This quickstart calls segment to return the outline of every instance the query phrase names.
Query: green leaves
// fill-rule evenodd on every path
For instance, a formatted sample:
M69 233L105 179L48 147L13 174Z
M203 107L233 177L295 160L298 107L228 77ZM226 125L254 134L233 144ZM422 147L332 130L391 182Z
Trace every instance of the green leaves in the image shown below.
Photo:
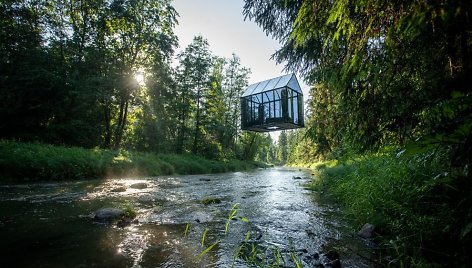
M4 138L38 141L87 147L98 147L112 149L123 147L134 150L161 153L181 153L190 152L214 159L234 158L237 154L239 111L239 96L247 85L249 70L241 65L240 59L235 55L228 59L216 58L209 50L208 40L199 35L180 55L178 68L171 66L178 45L174 30L178 15L170 0L139 1L105 0L69 1L52 0L48 1L5 1L0 4L0 51L1 79L0 136ZM140 70L146 77L146 84L137 84L134 74Z
M467 100L470 87L464 78L470 76L472 57L470 53L462 53L472 49L471 35L465 32L472 27L471 22L465 19L472 9L461 2L448 2L440 5L430 2L405 2L398 4L390 1L352 1L342 0L334 1L312 0L299 3L289 1L282 5L253 0L246 2L244 13L282 42L282 48L273 55L278 62L286 62L286 69L303 73L308 81L314 85L316 91L314 97L307 105L311 108L307 135L315 144L321 156L331 156L336 150L343 151L348 148L361 153L394 144L401 145L422 136L442 134L447 137L462 127L472 113L472 103Z
M0 132L6 133L3 128L10 130L9 137L88 147L100 146L109 148L113 145L118 148L123 140L138 140L133 137L126 139L136 132L134 127L139 125L146 99L143 86L137 89L130 80L134 71L140 68L149 73L151 63L160 60L169 63L177 43L172 28L176 21L176 13L167 0L147 1L104 1L100 0L80 1L23 1L21 5L16 1L2 2L0 24L3 32L15 33L2 38L2 51L12 51L1 56L1 65L7 67L0 72L2 79L2 90L0 97L5 101L1 105L6 107L15 105L19 108L10 109L8 117L21 121L28 127L18 130L13 121L2 120L5 124ZM29 45L24 47L17 40L26 41ZM20 7L23 12L16 12Z

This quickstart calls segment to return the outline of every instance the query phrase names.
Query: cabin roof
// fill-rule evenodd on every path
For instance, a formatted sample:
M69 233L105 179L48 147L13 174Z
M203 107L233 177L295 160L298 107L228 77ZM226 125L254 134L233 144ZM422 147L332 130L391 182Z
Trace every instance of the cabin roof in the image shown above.
M249 85L244 92L241 97L244 97L276 89L286 87L288 87L296 91L302 95L302 91L299 84L295 74L288 74L274 78L253 84Z

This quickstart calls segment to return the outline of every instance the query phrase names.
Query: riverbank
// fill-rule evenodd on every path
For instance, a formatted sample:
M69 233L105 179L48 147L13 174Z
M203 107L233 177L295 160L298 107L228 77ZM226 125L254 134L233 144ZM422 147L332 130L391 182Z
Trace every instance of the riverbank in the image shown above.
M387 150L379 153L351 157L347 159L308 164L314 171L314 178L310 185L311 189L328 198L334 198L342 207L347 219L360 228L367 222L375 225L373 241L379 245L379 255L382 263L403 267L428 267L445 266L462 267L471 261L468 251L471 247L472 216L469 211L472 206L471 183L467 176L468 170L458 168L448 164L447 157L448 152L428 149L419 152L415 152Z
M111 177L150 176L181 174L179 175L190 174L221 173L225 172L249 170L259 167L266 166L259 162L244 161L233 159L225 161L211 160L192 155L160 154L127 151L123 150L86 149L75 147L66 147L37 143L25 143L12 141L0 140L0 181L33 181L56 180L69 180Z

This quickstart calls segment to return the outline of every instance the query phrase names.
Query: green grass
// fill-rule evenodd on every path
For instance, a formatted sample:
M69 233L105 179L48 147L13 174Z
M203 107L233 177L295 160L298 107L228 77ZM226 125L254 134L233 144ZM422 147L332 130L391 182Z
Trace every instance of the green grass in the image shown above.
M248 170L264 166L262 163L236 160L219 161L206 159L192 155L156 154L139 152L106 150L100 149L86 149L75 147L66 147L37 143L26 143L4 140L0 140L0 179L18 181L66 180L98 178L102 178L110 176L120 177L129 176L152 176L178 174L193 174L218 173L234 171Z
M397 155L393 150L355 158L342 162L328 162L318 165L315 169L315 177L311 185L312 189L333 198L340 203L348 219L360 228L365 222L376 224L379 235L376 240L384 247L384 253L395 257L389 260L393 266L408 267L427 267L449 265L460 267L470 260L467 252L471 245L472 214L469 209L472 207L471 180L467 178L468 170L447 165L448 151L437 151L432 148L418 153Z

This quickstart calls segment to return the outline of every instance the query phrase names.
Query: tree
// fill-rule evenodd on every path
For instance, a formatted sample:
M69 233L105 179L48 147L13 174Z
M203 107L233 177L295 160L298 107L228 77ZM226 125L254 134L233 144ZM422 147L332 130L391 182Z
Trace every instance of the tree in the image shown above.
M341 137L345 130L346 122L344 121L346 117L338 108L340 104L338 99L334 95L333 91L322 84L315 84L315 86L310 89L307 111L307 115L308 119L306 123L307 130L304 134L304 138L309 138L315 145L316 150L314 154L311 154L312 157L320 157L322 158L333 154L337 150L341 150Z
M5 108L5 117L0 126L3 137L12 137L56 143L63 143L91 147L99 145L106 147L120 147L127 128L130 116L135 120L142 111L144 87L137 87L133 77L136 71L148 68L158 58L164 62L169 61L176 45L176 38L172 31L176 21L176 13L168 0L150 1L105 1L101 0L45 1L13 1L4 1L0 4L1 49L2 70L0 74L2 86L0 95Z
M175 93L177 86L174 77L174 72L171 67L170 64L156 57L150 68L149 74L146 78L147 95L143 104L143 116L141 119L141 127L138 133L134 135L139 141L135 148L139 150L152 151L158 153L162 153L175 152L175 140L177 139L175 131L175 124L178 118L178 113L176 107L178 100Z
M158 57L162 59L170 58L173 52L173 48L176 44L176 40L171 29L176 22L176 12L170 5L170 1L165 0L157 1L133 1L127 2L116 0L111 3L110 8L109 17L106 22L109 33L108 38L108 42L116 59L115 63L118 68L119 75L122 77L118 86L118 103L119 111L116 118L115 127L114 147L119 148L126 125L128 113L130 106L133 105L134 97L138 94L139 86L134 79L134 75L139 69L149 65L151 56Z
M204 136L202 138L204 141L202 145L202 152L204 156L212 158L221 158L232 154L223 149L221 135L225 130L224 123L224 113L226 109L222 90L223 70L225 61L224 58L215 57L213 60L212 70L210 76L210 87L205 93L204 97L203 112L203 124L205 128Z
M272 139L270 135L271 134L266 133L259 146L255 160L264 162L269 163L277 163L276 152L277 148Z
M177 80L179 81L180 109L179 125L180 123L178 146L178 152L182 152L186 143L186 133L190 122L193 124L193 130L191 151L195 154L198 152L202 144L201 138L204 131L202 123L204 114L202 113L204 102L204 94L210 87L210 69L212 62L212 58L209 49L208 41L201 36L198 36L194 38L192 43L187 46L183 52L178 55L180 63L178 69ZM191 114L193 122L188 121Z
M46 9L43 2L19 1L1 1L0 6L0 58L1 62L0 77L0 103L0 132L2 137L32 140L39 136L44 136L58 112L56 107L62 96L62 89L64 85L57 76L55 63L57 59L43 47L44 41L44 29Z
M277 144L277 159L280 164L286 164L288 159L288 155L289 151L288 144L287 134L285 130L282 130L280 133Z
M263 144L267 138L262 134L253 132L245 131L240 134L238 146L236 154L239 159L246 160L254 160L257 154L261 147L261 144Z
M240 120L240 97L247 86L248 82L248 77L250 73L250 69L241 66L240 59L237 55L233 54L232 58L228 59L223 80L222 93L224 97L225 108L223 132L221 134L221 140L223 148L235 150L236 140L239 128Z

